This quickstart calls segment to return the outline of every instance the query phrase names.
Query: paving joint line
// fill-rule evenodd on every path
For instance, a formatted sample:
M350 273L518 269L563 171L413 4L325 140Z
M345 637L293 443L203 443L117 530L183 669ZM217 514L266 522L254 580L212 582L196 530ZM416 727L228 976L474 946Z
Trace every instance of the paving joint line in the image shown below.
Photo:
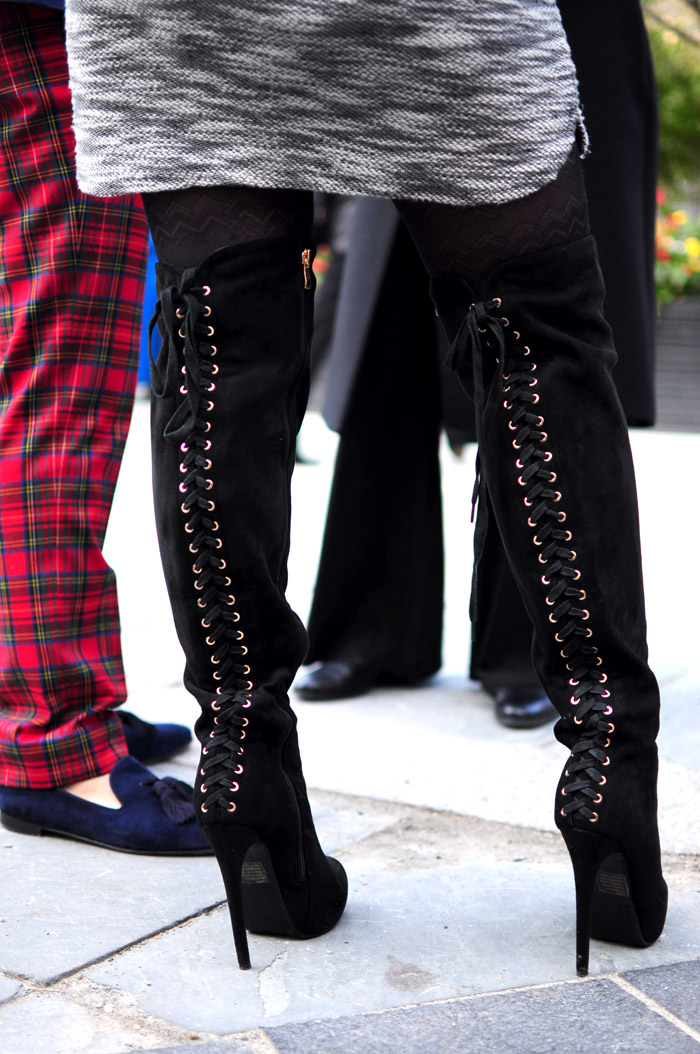
M650 1010L666 1020L679 1030L685 1033L697 1043L700 1044L700 1033L644 992L618 974L610 974L609 979L630 995L639 1001Z

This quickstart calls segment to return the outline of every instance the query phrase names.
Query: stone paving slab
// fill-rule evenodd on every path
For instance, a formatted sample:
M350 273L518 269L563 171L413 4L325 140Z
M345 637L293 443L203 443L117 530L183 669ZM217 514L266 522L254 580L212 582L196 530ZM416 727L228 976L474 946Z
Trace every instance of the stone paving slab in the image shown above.
M694 961L622 975L631 983L645 994L700 1033L700 958Z
M26 1054L30 1049L33 1054L113 1054L151 1047L160 1041L155 1035L149 1043L148 1037L143 1035L143 1027L137 1022L116 1021L111 1013L90 1010L48 993L32 993L0 1007L0 1044L3 1054Z
M394 873L359 867L359 850L348 863L350 882L349 906L335 931L308 943L252 936L250 942L253 970L241 973L236 967L227 912L222 908L99 964L85 972L89 980L132 994L141 1010L173 1024L219 1034L285 1023L351 1015L405 1004L569 979L574 976L573 881L567 866L475 862L453 867L430 861L423 869ZM700 947L700 905L688 895L673 896L667 932L653 948L643 950L593 942L591 973L631 970L685 959Z
M0 969L9 974L45 983L212 906L221 895L218 868L213 857L194 858L137 856L110 851L64 839L21 835L0 828L0 869L3 892L2 915L0 919Z
M3 876L3 901L0 919L0 969L16 976L45 983L208 909L225 898L220 874L214 858L151 857L113 852L63 839L16 834L0 827L0 871ZM351 844L396 823L407 812L403 806L365 803L316 794L314 798L319 834L329 850ZM154 768L191 780L190 768L170 761ZM0 1000L6 998L4 982L0 977Z
M366 1054L424 1054L427 1049L447 1054L477 1051L481 1054L556 1054L565 1049L581 1054L598 1054L602 1051L635 1054L643 1050L663 1050L668 1054L697 1053L698 1042L654 1013L609 980L559 985L440 1004L387 1011L381 1013L266 1029L279 1054L323 1054L359 1050Z

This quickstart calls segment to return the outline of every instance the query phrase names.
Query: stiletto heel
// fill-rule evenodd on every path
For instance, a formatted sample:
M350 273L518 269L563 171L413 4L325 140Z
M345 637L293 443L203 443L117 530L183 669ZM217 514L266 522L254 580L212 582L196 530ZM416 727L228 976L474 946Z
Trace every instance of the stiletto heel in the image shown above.
M570 827L563 836L571 859L574 873L576 900L576 971L579 976L587 976L589 964L589 946L592 933L592 916L596 888L600 886L602 870L606 860L620 856L620 847L603 836Z
M226 888L239 966L250 968L246 931L301 938L316 937L333 928L344 910L348 884L341 864L324 854L315 833L299 756L295 719L287 693L307 648L306 632L284 597L289 540L290 488L295 442L308 392L308 358L313 290L312 251L295 239L278 237L219 249L196 267L180 272L158 264L159 301L157 316L164 344L152 368L152 441L156 524L176 628L187 660L184 682L203 709L195 728L202 750L194 797L196 819L215 853Z
M203 832L214 852L224 882L238 963L241 970L247 970L251 968L247 937L242 894L242 876L247 850L256 842L258 837L255 832L243 827L232 828L226 825L217 825L211 824L203 828Z
M486 550L485 533L498 528L534 629L533 659L540 681L560 716L554 733L571 753L557 789L555 819L570 852L575 875L577 910L577 974L587 972L590 936L645 947L660 936L666 915L667 889L661 871L656 795L659 688L648 666L635 481L626 424L610 373L616 359L609 328L602 315L603 287L593 238L586 238L502 263L486 280L471 284L446 274L431 280L432 294L451 343L447 361L475 402L479 455L479 509L474 539Z

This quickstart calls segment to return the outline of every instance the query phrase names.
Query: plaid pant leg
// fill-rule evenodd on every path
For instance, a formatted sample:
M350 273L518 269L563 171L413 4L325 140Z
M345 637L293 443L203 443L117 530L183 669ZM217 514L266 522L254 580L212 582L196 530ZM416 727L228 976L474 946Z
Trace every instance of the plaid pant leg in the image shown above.
M147 242L141 203L131 198L103 200L88 198L78 190L74 174L74 150L62 14L41 6L1 3L0 8L0 588L0 784L38 788L66 784L109 771L126 750L120 723L112 710L126 698L115 579L101 551L131 413L136 376Z

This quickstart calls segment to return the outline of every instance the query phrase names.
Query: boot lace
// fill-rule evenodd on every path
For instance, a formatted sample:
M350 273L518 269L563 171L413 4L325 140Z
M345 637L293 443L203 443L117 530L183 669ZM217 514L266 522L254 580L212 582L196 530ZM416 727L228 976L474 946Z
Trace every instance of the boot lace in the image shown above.
M560 816L578 815L595 824L600 816L592 806L603 802L602 788L607 781L603 770L611 763L607 752L615 726L609 719L613 711L598 649L592 642L591 613L582 603L587 599L580 570L575 567L577 555L563 506L563 494L556 486L558 480L554 453L549 449L544 417L539 412L537 366L530 348L522 343L520 334L511 328L509 320L500 315L502 301L498 299L472 304L448 353L447 366L463 370L471 359L480 444L500 406L507 414L514 452L517 484L523 489L523 503L541 571L540 578L552 631L568 670L569 710L565 715L581 732L571 749L571 758L563 775L571 781L562 784ZM494 357L497 366L488 387L484 372ZM493 356L484 363L478 349L488 349Z
M148 336L159 319L165 345L157 363L151 358L154 394L159 398L175 389L179 369L183 379L179 387L181 401L164 430L164 436L180 444L181 509L190 552L194 559L192 567L194 589L215 686L210 706L214 727L202 752L200 795L204 796L199 808L205 814L216 803L233 813L237 808L233 796L239 790L244 748L253 683L249 678L251 667L242 660L248 652L228 574L216 508L210 433L219 366L213 361L217 354L211 322L210 287L195 285L195 270L184 271L180 285L167 287L161 295Z

